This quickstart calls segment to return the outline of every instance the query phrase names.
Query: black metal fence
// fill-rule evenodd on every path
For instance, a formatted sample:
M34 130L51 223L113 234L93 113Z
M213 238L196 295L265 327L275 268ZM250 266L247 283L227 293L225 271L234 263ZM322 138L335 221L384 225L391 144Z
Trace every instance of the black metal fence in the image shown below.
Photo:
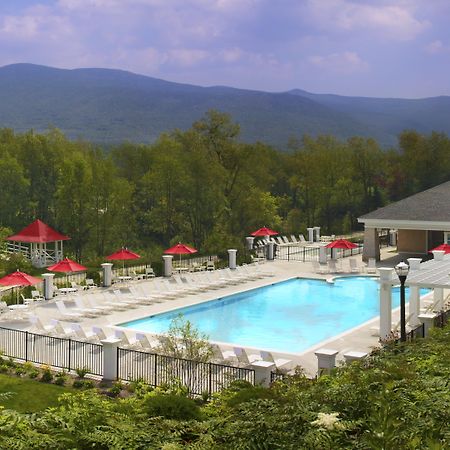
M289 245L281 246L279 245L275 247L275 258L277 259L291 261L299 261L306 262L319 261L319 247L304 247L293 245ZM359 246L353 249L326 249L327 259L338 259L357 255L363 252L363 245L357 245Z
M245 380L253 384L255 383L255 373L253 369L242 368L212 363L206 363L128 349L118 348L117 355L117 378L127 381L140 380L154 387L172 383L176 380L188 388L191 395L211 394L220 391L228 386L233 380Z
M38 334L20 330L0 327L0 353L8 357L28 362L47 365L51 367L64 369L69 371L79 368L86 368L90 374L101 376L103 373L103 345L74 340L72 339Z
M435 321L434 326L436 327L443 328L447 323L450 319L450 309L448 310L439 312L437 316L435 317Z
M282 381L289 375L279 372L274 372L276 371L272 372L271 373L270 383L273 383L277 381Z
M282 246L278 245L275 248L275 258L277 259L291 261L300 261L304 262L317 261L319 260L319 248L315 247L303 247L291 245Z
M416 328L409 331L406 335L406 339L407 341L411 341L417 338L424 338L425 336L425 327L423 323L421 325Z

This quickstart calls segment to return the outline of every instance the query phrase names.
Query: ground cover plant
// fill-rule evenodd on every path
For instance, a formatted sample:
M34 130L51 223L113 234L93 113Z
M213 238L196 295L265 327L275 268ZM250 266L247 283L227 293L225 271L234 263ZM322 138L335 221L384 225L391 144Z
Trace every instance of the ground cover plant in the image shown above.
M267 388L253 386L243 381L235 382L227 389L209 399L192 399L180 384L153 389L138 380L130 384L118 383L111 388L111 396L92 389L62 394L58 404L32 415L23 414L3 409L0 413L0 448L79 449L220 449L406 449L447 449L450 445L450 325L443 329L434 330L431 337L404 344L390 344L387 348L375 352L366 360L342 367L316 381L307 379L301 372ZM117 395L126 390L129 396Z

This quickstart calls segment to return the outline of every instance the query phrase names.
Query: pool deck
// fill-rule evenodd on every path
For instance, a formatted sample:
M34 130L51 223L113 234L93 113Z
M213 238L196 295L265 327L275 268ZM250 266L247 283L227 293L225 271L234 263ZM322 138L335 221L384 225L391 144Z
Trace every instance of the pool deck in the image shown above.
M243 282L237 285L230 285L220 289L183 296L174 300L168 300L151 305L140 306L125 311L115 312L94 318L86 318L79 322L83 327L88 328L95 326L109 327L148 316L208 301L249 290L269 285L297 277L320 279L330 279L337 275L320 275L314 272L312 263L308 262L284 261L267 262L261 265L262 270L272 272L274 276L253 281ZM295 365L300 365L308 376L313 377L317 374L317 359L314 352L321 348L333 349L339 352L336 358L337 363L344 360L343 354L349 351L369 352L378 345L378 338L372 329L378 325L378 318L375 318L355 328L325 341L319 343L301 353L287 353L273 352L276 356L291 359ZM52 318L61 318L53 300L32 308L34 312L46 321ZM28 326L28 322L24 320L6 322L3 320L0 325L23 329ZM132 281L144 291L152 291L152 280ZM102 298L104 289L99 289L84 291L80 295ZM399 321L399 307L393 313L393 325ZM359 274L344 273L336 276L366 275L363 272ZM70 310L74 305L68 296L66 302ZM381 261L378 266L393 266ZM230 344L223 343L222 348L231 348ZM343 263L344 267L348 267L348 262L344 258ZM361 264L361 254L355 257ZM115 288L128 286L124 285L114 285ZM246 347L250 352L255 349ZM375 274L367 274L373 277Z

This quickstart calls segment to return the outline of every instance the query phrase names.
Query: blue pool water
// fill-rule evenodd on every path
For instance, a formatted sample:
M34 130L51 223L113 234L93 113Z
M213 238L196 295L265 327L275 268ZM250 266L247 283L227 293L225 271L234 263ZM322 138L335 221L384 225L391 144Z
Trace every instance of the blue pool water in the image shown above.
M379 315L379 284L376 278L362 277L336 278L334 283L309 279L295 279L260 288L198 305L192 306L126 323L120 326L159 334L168 330L171 320L180 314L190 321L202 332L207 334L211 340L236 344L242 346L270 349L282 352L301 352L315 344L351 329ZM394 308L399 306L399 288L393 288L392 304Z

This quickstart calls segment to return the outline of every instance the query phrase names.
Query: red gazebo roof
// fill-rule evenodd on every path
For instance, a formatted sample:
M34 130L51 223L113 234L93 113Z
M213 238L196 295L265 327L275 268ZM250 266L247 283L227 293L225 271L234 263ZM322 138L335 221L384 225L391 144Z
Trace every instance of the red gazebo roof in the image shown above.
M69 240L70 238L56 231L41 221L42 220L37 219L31 224L26 227L16 234L5 238L10 241L26 242L31 243L42 243L58 241Z

